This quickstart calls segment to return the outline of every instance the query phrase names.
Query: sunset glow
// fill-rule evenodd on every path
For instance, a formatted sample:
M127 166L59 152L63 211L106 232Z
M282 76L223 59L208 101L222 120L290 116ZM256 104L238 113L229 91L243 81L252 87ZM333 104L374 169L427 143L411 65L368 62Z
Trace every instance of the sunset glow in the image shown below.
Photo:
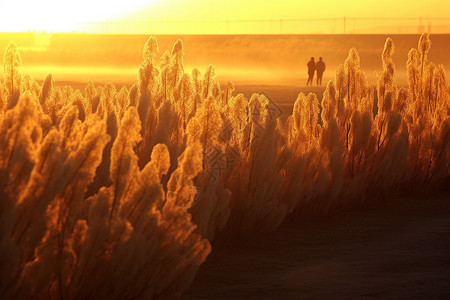
M445 0L429 0L424 7L423 1L396 2L387 0L373 1L363 1L343 0L338 2L331 0L305 1L290 0L270 1L261 1L251 0L247 1L231 0L226 1L178 0L159 1L161 0L99 1L82 0L78 1L56 0L30 1L23 0L13 1L2 1L0 3L0 32L44 31L49 32L74 32L122 34L263 34L368 33L414 33L428 31L439 33L450 32L450 19L446 12L450 11L450 2Z

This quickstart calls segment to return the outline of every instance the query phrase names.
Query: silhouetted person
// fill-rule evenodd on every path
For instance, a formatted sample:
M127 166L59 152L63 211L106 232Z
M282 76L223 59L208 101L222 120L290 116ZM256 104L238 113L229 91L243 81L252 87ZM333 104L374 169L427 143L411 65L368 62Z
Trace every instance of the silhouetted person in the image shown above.
M316 63L314 61L314 57L311 57L311 59L307 64L308 69L308 73L309 77L307 82L307 86L310 85L312 85L314 74L314 73L316 69Z
M322 80L323 72L324 72L326 67L325 68L325 63L323 61L321 56L319 59L319 60L316 65L317 77L317 84L318 86L322 84Z

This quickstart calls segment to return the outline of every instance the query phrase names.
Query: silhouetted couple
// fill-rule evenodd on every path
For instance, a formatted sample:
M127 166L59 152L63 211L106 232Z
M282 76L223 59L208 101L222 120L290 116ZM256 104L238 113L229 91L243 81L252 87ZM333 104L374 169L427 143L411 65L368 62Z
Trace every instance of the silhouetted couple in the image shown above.
M317 86L322 85L322 79L323 73L325 70L325 64L322 59L322 57L320 57L318 62L317 63L314 61L314 57L311 57L311 59L308 63L307 65L308 69L308 73L309 77L307 83L307 87L308 85L312 86L314 74L316 70L317 73Z

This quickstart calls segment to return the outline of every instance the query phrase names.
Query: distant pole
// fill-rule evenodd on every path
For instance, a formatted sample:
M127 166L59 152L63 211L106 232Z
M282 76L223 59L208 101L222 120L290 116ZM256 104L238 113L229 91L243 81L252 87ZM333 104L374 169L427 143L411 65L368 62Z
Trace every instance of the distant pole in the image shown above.
M345 15L343 19L344 25L344 34L346 34L346 19Z
M209 3L209 19L212 20L212 0L210 0Z
M210 0L209 3L209 30L211 31L212 29L212 0ZM211 33L213 32L209 32Z

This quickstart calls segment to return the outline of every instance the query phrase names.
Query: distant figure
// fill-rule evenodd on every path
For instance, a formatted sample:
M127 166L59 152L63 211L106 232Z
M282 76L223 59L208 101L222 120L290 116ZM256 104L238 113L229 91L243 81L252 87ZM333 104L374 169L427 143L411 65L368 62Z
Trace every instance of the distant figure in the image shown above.
M323 71L324 73L326 66L325 68L325 63L323 61L321 56L319 59L319 60L316 65L317 77L317 85L320 86L322 85L322 81Z
M307 64L308 69L308 73L309 77L307 82L307 86L310 85L312 86L313 79L314 73L316 69L316 64L314 60L314 57L311 57L311 59Z

